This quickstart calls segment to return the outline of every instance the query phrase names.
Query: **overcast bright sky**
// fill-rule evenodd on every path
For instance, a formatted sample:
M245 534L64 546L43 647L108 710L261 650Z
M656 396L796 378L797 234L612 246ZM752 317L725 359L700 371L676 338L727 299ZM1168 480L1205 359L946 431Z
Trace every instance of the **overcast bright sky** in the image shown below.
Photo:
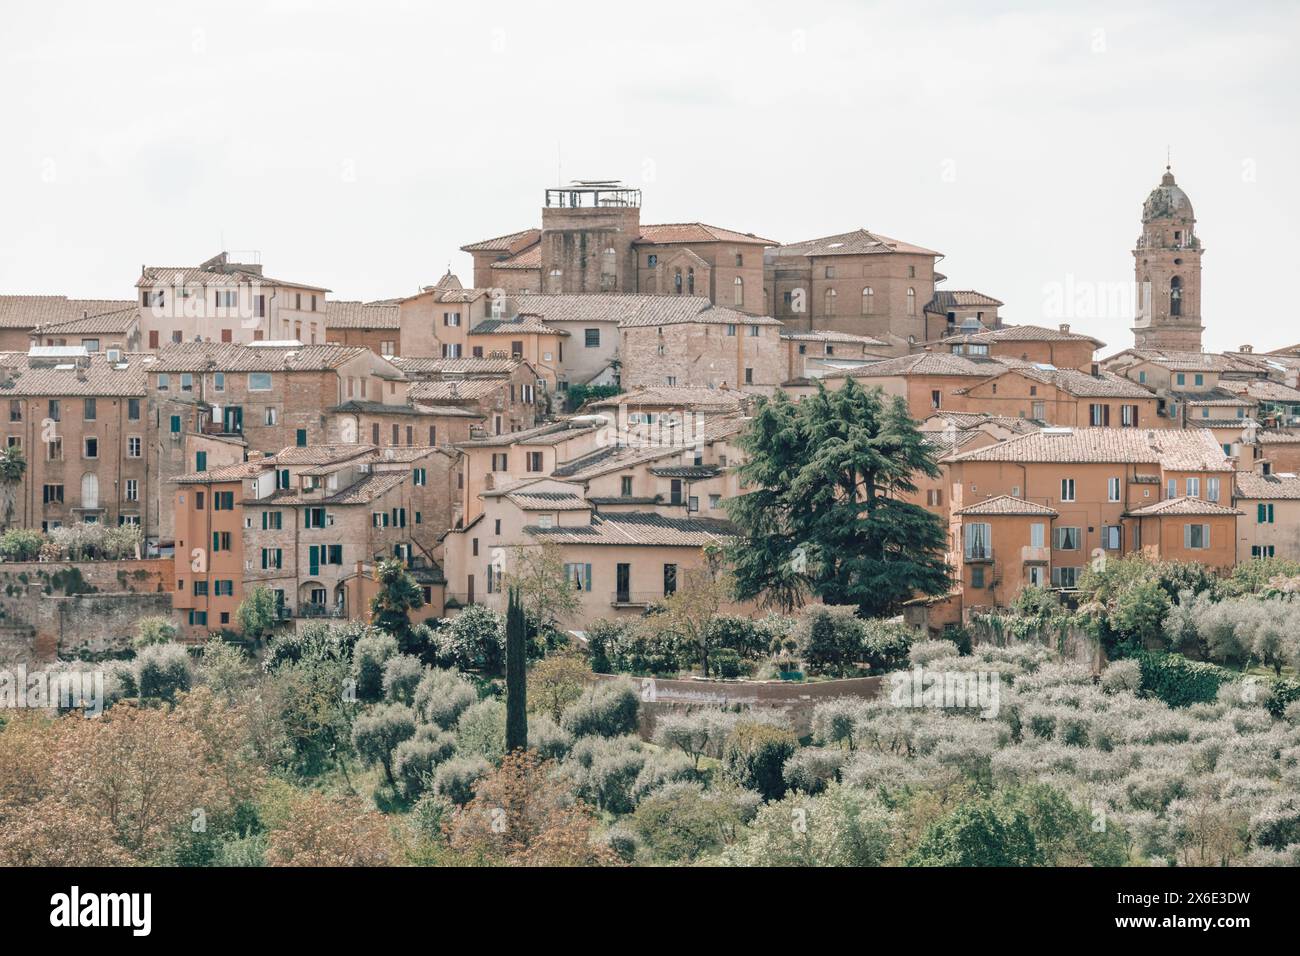
M1109 342L1105 355L1131 344L1130 317L1078 297L1131 283L1141 203L1158 181L1169 145L1176 175L1192 199L1204 248L1203 310L1208 348L1277 347L1300 340L1277 284L1288 288L1300 248L1300 178L1297 174L1300 4L1073 4L1007 3L720 2L596 3L237 2L75 3L7 1L0 39L0 292L131 298L141 265L193 265L221 250L259 250L268 275L327 286L340 298L378 298L410 293L452 266L467 283L472 278L464 243L539 224L543 189L562 178L621 178L644 189L642 222L702 221L788 242L864 227L942 251L948 289L974 288L1002 299L1011 322L1069 321ZM1054 290L1075 301L1071 316L1056 315Z

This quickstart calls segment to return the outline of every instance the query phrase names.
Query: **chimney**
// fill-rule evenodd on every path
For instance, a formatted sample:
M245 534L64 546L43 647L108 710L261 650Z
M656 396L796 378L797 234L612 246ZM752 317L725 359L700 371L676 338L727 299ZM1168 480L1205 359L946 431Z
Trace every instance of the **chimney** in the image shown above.
M1100 367L1098 362L1092 362L1091 365L1091 373L1092 377L1096 378L1100 378Z
M79 362L76 366L75 371L76 377L78 381L85 382L87 378L86 370Z
M1244 344L1240 346L1239 351L1245 354L1249 354L1253 353L1253 345L1249 344Z
M1070 331L1070 323L1060 323L1059 328L1059 332L1068 334Z

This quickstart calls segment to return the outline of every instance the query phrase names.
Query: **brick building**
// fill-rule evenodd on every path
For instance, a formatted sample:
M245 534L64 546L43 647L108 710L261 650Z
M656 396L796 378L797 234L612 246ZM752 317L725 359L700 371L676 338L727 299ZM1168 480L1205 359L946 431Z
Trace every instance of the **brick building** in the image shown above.
M770 394L787 378L788 363L781 347L781 323L769 317L748 314L715 306L691 314L666 318L649 313L628 318L619 323L621 383L625 388L660 386L700 386L714 388L729 386Z
M33 343L32 337L35 330L99 317L135 307L134 300L88 299L72 299L56 295L0 295L0 352L26 352ZM81 345L80 336L65 335L67 345Z
M328 344L365 347L386 358L401 355L401 308L396 299L363 303L358 301L330 301L325 304L325 337Z
M1200 351L1203 330L1201 315L1201 243L1195 232L1195 216L1190 200L1167 167L1160 184L1147 197L1142 210L1142 232L1133 251L1135 263L1135 281L1138 291L1137 314L1134 327L1135 345L1139 348L1170 349Z
M82 349L52 349L0 355L0 401L3 405L4 444L21 449L27 463L21 486L13 496L11 521L18 526L48 530L71 523L143 524L147 491L156 479L147 454L150 426L146 401L147 356L115 352L86 355Z

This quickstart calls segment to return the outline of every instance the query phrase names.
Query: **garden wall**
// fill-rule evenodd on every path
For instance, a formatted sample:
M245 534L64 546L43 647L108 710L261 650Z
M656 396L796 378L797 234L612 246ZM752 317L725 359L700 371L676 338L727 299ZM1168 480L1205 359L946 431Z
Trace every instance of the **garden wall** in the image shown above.
M68 562L0 562L0 661L48 662L57 656L70 657L81 651L101 653L128 649L138 618L154 615L172 616L172 595L168 585L174 563L169 559L130 560L116 561Z
M703 707L774 711L786 715L794 732L802 736L810 733L813 708L820 702L841 697L875 698L881 694L882 677L871 677L813 682L684 680L652 678L621 678L616 675L596 675L599 680L629 679L640 688L641 701L639 734L648 741L653 734L656 715L667 712L689 712Z
M1069 624L1060 627L1030 628L1023 634L1014 634L997 626L986 618L972 618L967 627L973 645L990 645L1005 647L1029 643L1041 645L1056 651L1063 661L1083 664L1091 667L1095 671L1100 671L1105 663L1105 656L1097 638L1081 627Z

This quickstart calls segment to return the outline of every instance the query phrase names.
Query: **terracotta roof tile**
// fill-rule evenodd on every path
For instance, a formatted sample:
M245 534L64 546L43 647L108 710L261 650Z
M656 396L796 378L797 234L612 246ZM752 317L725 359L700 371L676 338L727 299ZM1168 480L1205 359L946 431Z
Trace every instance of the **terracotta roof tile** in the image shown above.
M1142 463L1159 464L1167 470L1186 471L1232 471L1232 466L1221 445L1208 429L1192 429L1089 428L1079 430L1049 429L1007 440L991 446L954 455L949 460L955 462L965 461L1043 463Z
M396 330L400 329L400 309L395 299L365 303L358 301L331 301L326 303L325 314L325 325L327 329L365 329Z
M1135 517L1164 516L1222 516L1243 514L1239 510L1219 504L1192 497L1182 496L1160 501L1147 506L1125 512L1126 516Z
M134 301L110 299L72 299L59 295L0 295L0 328L28 328L82 319L85 315L96 316L136 307Z
M777 246L775 241L762 238L750 233L743 233L696 222L642 225L640 237L636 240L636 244L663 244L708 242L755 243L767 246Z
M1238 499L1300 499L1300 476L1288 474L1278 474L1262 475L1255 472L1238 472L1236 476L1236 491L1234 497Z
M243 345L227 343L186 343L166 346L158 354L157 362L151 371L164 372L203 371L209 368L227 372L264 371L317 371L337 368L359 356L370 354L367 348L335 345Z
M573 527L525 527L524 531L538 540L557 543L585 545L633 545L699 547L711 544L726 544L735 537L735 528L728 522L715 519L697 518L670 518L651 513L629 512L625 513L601 513L594 516L592 524Z
M1050 507L1020 498L1001 495L977 503L953 512L956 515L968 516L1021 515L1055 517L1060 513Z
M850 232L808 240L778 247L773 252L778 256L791 256L795 255L816 256L903 253L937 256L941 254L932 250L897 240L861 229Z

